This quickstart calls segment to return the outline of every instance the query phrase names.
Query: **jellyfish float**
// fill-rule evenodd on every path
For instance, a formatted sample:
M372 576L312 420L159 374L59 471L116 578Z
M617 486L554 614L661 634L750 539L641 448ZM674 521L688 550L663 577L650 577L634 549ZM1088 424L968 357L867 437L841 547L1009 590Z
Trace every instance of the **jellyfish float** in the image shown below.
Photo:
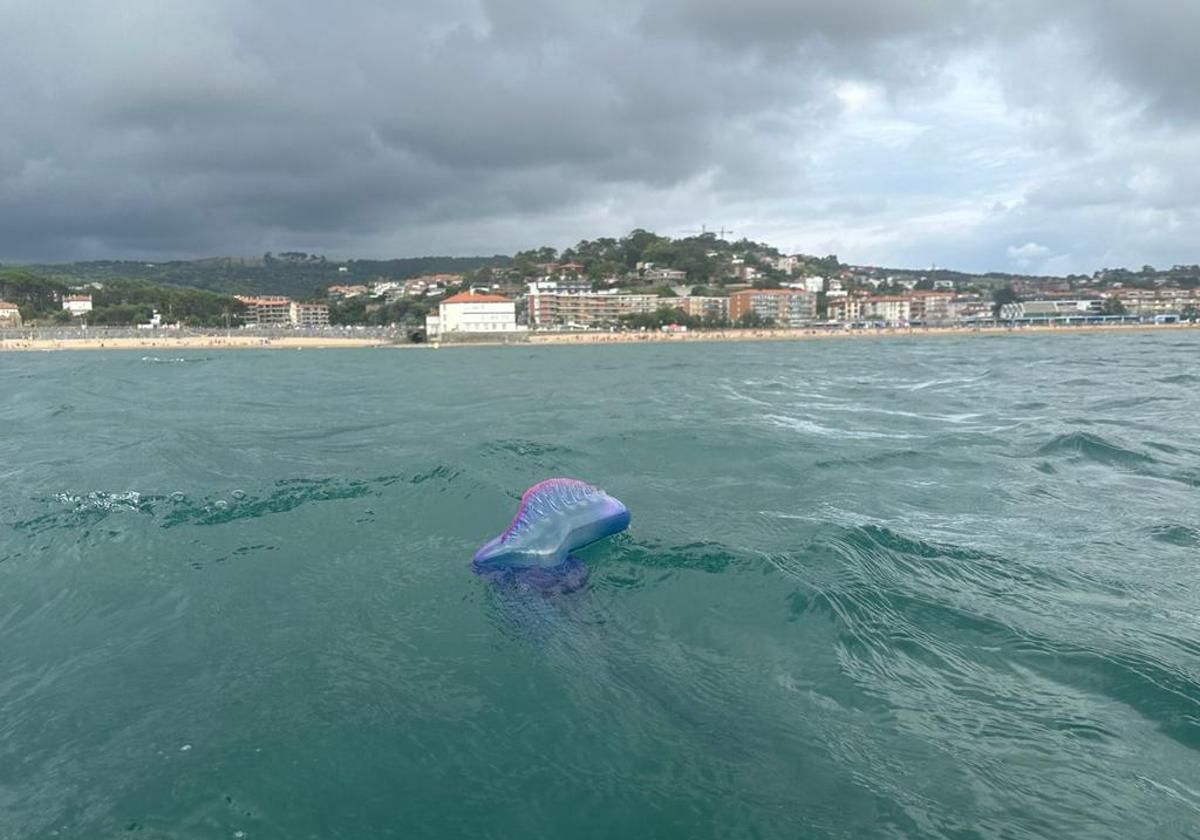
M630 514L625 505L595 486L579 480L567 478L550 478L533 485L523 494L517 513L508 528L476 551L472 566L477 574L499 583L517 583L542 591L568 591L581 585L587 578L587 567L571 552L624 530L630 523Z

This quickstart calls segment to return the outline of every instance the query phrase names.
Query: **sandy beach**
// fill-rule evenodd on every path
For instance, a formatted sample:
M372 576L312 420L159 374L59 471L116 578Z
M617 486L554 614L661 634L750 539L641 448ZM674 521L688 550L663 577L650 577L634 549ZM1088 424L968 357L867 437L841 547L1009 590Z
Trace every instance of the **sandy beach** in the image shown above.
M928 327L864 329L755 329L676 332L616 333L532 333L528 342L536 344L572 344L660 342L827 340L847 340L910 336L1017 335L1038 335L1050 333L1068 335L1103 332L1128 333L1169 330L1194 330L1200 333L1200 324L1097 324L1073 326L968 327Z
M272 349L341 348L383 346L389 343L376 338L289 336L272 337L227 335L195 336L172 336L164 334L142 337L91 337L44 339L6 338L0 333L0 351L109 350L174 350L197 349Z
M1063 326L900 328L841 330L813 329L760 329L677 332L537 332L501 340L442 341L427 345L392 342L376 337L320 336L290 336L268 337L245 335L173 336L161 333L152 336L55 338L0 337L0 351L114 350L277 349L318 349L322 348L498 346L523 344L564 345L664 342L676 343L816 340L848 340L911 336L1032 335L1048 334L1077 335L1103 332L1132 334L1150 331L1200 331L1200 324L1147 324L1125 325L1099 325Z

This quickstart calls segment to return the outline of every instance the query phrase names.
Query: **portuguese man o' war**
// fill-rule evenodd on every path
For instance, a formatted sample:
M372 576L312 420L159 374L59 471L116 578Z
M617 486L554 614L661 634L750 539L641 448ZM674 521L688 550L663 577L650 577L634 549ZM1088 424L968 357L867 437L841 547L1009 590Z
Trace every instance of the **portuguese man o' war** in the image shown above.
M481 547L474 556L473 569L482 576L503 580L518 580L538 589L569 589L581 584L586 577L586 566L570 552L624 530L630 523L630 514L624 504L593 485L571 478L550 478L531 486L523 495L516 515L505 531Z

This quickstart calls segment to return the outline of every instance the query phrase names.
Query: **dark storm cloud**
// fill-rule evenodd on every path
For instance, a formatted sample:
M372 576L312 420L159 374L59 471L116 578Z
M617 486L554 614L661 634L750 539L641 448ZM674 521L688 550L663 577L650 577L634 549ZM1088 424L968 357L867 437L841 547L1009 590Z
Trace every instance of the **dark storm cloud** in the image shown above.
M924 0L615 2L610 4L495 0L451 2L420 8L380 2L82 2L60 7L25 0L0 2L0 259L252 253L289 247L378 256L430 251L487 252L617 233L638 224L674 232L706 222L736 222L745 235L780 236L782 247L839 245L870 258L948 250L994 265L1036 224L1059 225L1083 247L1103 240L1092 206L1112 207L1109 224L1144 205L1184 212L1189 198L1170 189L1169 167L1185 165L1198 103L1189 80L1200 70L1188 40L1200 27L1200 8L1191 2L1034 4ZM1136 130L1156 135L1145 147Z

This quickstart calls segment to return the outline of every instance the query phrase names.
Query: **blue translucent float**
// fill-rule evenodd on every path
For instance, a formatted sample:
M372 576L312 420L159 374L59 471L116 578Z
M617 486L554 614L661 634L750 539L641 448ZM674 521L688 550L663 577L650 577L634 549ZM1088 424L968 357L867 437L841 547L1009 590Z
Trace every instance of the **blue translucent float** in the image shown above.
M527 583L542 588L582 582L587 569L571 552L623 530L630 524L630 514L625 505L598 488L585 482L567 478L551 478L533 485L523 495L516 516L505 531L481 547L474 556L473 567L477 573L490 577L516 576Z

